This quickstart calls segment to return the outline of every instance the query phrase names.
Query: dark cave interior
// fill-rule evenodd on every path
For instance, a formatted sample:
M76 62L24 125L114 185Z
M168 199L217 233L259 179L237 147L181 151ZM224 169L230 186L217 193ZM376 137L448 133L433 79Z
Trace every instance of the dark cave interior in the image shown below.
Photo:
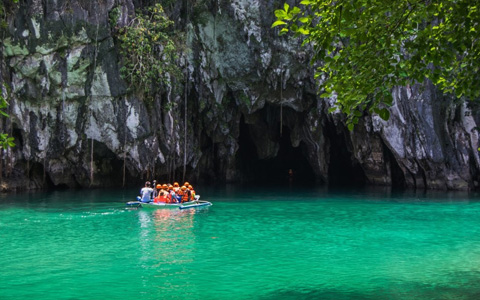
M258 156L256 147L250 133L249 126L242 118L240 122L239 149L237 155L237 166L242 182L260 184L260 185L269 184L280 185L293 183L298 184L313 185L322 183L319 177L314 172L307 158L303 142L297 147L293 147L290 138L290 131L288 127L284 126L282 130L282 135L278 134L272 137L275 141L279 143L279 150L275 158L261 159ZM330 154L328 178L328 185L333 187L346 186L363 186L368 184L368 180L363 170L360 165L355 163L347 145L345 137L334 129L326 127L326 134L330 142ZM288 171L292 169L293 177Z
M240 124L239 148L237 156L237 165L242 178L242 182L262 185L269 184L281 185L294 183L299 184L314 184L317 179L308 161L302 151L302 144L297 147L293 147L290 140L290 133L288 127L283 127L281 136L276 137L279 144L279 150L276 157L268 159L259 159L256 147L249 132L249 125L244 122L243 117Z
M343 132L338 132L331 126L327 126L326 131L330 144L330 158L328 171L329 185L334 186L361 186L367 184L367 179L363 170L359 164L355 163L349 150L346 142L347 138L345 137Z

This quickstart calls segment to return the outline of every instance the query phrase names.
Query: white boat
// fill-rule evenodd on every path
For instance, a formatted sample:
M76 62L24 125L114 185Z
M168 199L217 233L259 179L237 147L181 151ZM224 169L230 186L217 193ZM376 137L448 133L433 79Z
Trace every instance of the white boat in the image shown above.
M145 208L166 209L185 209L210 206L213 204L207 201L199 200L200 196L196 194L195 200L187 202L181 203L174 203L152 202L130 201L125 204L129 207L134 207L138 208L141 207Z
M212 203L208 201L199 200L195 200L193 201L184 203L179 206L179 209L185 209L201 207L211 206L212 204Z

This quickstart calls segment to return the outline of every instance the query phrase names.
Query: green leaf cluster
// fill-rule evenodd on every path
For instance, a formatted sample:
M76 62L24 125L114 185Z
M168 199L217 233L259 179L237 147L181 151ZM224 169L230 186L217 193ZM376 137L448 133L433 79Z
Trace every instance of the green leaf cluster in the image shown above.
M179 54L182 42L182 37L174 32L173 28L173 23L165 13L162 6L158 3L153 6L147 8L145 13L138 11L135 18L131 21L129 25L119 30L118 37L120 44L120 50L123 60L123 65L121 69L122 76L135 90L144 92L147 98L151 98L164 84L168 84L172 77L178 78L183 75L176 64Z
M0 148L5 149L10 147L14 147L15 146L14 139L13 137L9 137L8 134L2 133L0 133Z
M13 4L18 3L18 0L0 0L0 33L7 27L7 15L9 11L11 11ZM8 99L8 88L4 83L0 88L0 115L8 118L9 116L5 111L5 109L8 105L7 99L4 96L4 89ZM14 139L13 137L9 137L8 134L0 133L0 148L4 149L15 146ZM0 52L3 56L3 48Z
M6 16L7 18L8 7L12 6L14 4L18 3L19 0L0 0L0 29L2 30L7 27Z
M336 95L338 108L347 115L348 124L356 124L364 112L376 113L385 120L389 118L388 108L392 103L392 88L396 86L405 86L429 79L444 92L460 97L474 99L480 96L479 82L480 50L480 2L468 0L441 0L437 1L409 0L302 0L299 7L291 7L287 4L281 9L275 11L276 20L271 27L281 27L280 34L292 32L297 36L303 36L304 44L310 44L315 48L313 62L318 64L317 77L325 78L320 87L322 97Z
M9 137L8 134L2 133L0 133L0 149L5 149L9 147L13 147L15 146L14 139L13 137ZM2 89L0 89L0 115L5 117L9 117L9 115L5 112L5 108L9 105L8 104L7 100L3 97L2 93ZM4 86L6 89L5 85Z

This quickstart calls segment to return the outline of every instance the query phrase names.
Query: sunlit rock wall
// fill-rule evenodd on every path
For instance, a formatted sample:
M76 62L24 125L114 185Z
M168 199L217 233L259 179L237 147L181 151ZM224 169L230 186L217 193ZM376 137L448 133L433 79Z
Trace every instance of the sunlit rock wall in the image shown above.
M375 116L366 116L351 133L347 130L341 113L327 114L335 99L319 99L314 78L314 66L309 65L310 49L300 47L300 42L288 36L278 36L276 29L270 29L274 19L273 10L281 5L281 1L235 0L201 1L175 1L166 7L179 30L186 32L188 53L179 62L187 80L159 95L153 104L146 105L141 95L131 93L119 73L119 56L112 26L125 26L140 3L132 0L111 0L101 1L61 0L54 1L20 0L20 6L9 20L8 33L3 41L2 77L13 90L9 111L11 117L3 126L17 138L17 147L3 156L4 170L24 186L35 188L47 185L60 186L118 186L147 179L182 180L183 166L186 162L187 178L192 181L240 181L248 179L241 166L250 162L238 160L243 145L239 143L241 123L245 125L256 149L255 158L273 159L279 154L282 129L286 132L293 147L300 147L318 182L330 183L351 178L351 172L363 183L424 188L472 189L478 186L479 163L478 148L477 111L472 104L443 97L430 85L397 88L394 92L395 102L391 109L391 119L386 122ZM121 13L117 24L110 24L109 13L115 6Z
M126 93L127 86L120 77L117 52L109 21L109 12L116 4L121 6L124 18L118 22L126 22L128 14L132 14L135 6L129 1L33 1L21 1L8 29L9 35L3 42L4 69L1 76L10 83L12 98L9 109L12 124L10 130L16 138L17 144L12 155L4 162L22 170L21 174L32 188L46 185L63 186L88 186L123 185L121 174L125 165L126 181L130 176L138 176L153 166L153 161L162 158L157 139L152 133L152 124L149 111L138 97ZM43 173L42 179L34 178Z

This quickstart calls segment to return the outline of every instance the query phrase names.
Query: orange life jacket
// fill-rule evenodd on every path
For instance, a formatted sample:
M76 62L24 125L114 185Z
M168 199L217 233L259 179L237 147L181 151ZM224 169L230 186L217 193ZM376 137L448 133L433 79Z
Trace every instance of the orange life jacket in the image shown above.
M167 196L166 198L165 193L161 192L160 192L158 196L154 198L154 202L157 203L167 203Z
M195 200L195 192L192 188L192 190L190 190L190 199L191 201Z
M189 192L186 190L187 191L179 190L177 194L178 195L181 197L181 201L182 203L184 202L188 202L189 200Z

